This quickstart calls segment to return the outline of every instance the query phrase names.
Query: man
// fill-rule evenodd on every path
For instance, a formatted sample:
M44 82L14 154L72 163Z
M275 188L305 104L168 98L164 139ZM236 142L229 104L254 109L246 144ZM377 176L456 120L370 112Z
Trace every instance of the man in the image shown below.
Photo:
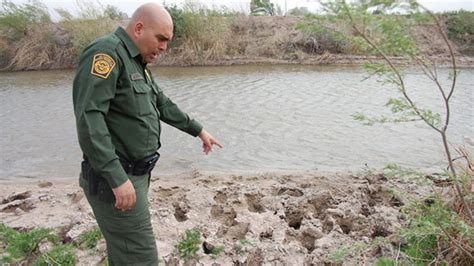
M79 143L84 155L81 172L80 183L91 206L99 226L106 240L109 261L109 265L156 265L158 261L155 241L150 220L147 196L150 179L150 173L160 154L156 153L160 146L160 120L202 140L204 153L208 154L214 144L222 148L221 144L198 123L183 112L165 95L155 82L147 65L165 51L173 33L173 23L169 14L161 5L151 3L140 6L135 12L126 28L119 28L112 34L99 38L86 48L81 56L73 86L73 99Z

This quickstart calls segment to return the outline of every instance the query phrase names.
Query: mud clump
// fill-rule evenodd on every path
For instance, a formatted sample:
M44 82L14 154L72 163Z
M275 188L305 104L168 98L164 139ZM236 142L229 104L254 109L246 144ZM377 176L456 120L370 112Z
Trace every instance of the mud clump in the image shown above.
M262 195L258 194L247 194L245 195L246 197L248 206L248 210L251 212L263 213L265 210L265 209L261 202Z
M189 212L189 208L190 208L186 199L184 198L183 198L180 200L172 203L172 205L174 208L175 209L174 216L178 222L183 222L187 220L188 220L187 213Z

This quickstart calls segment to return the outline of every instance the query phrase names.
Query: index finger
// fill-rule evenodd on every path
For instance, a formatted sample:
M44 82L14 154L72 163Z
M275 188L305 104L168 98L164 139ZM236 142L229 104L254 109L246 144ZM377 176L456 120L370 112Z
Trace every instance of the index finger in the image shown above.
M223 148L223 147L217 140L213 140L211 143L216 145L221 148Z

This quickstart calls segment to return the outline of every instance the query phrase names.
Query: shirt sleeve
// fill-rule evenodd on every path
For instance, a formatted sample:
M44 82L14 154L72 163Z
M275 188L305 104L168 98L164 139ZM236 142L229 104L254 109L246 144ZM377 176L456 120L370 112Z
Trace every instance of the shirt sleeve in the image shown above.
M157 107L160 112L160 120L191 135L195 137L202 131L203 127L200 123L193 119L192 119L164 94L162 90L154 82L154 86L158 89L157 103Z
M129 179L121 165L118 157L116 154L106 122L106 117L109 110L110 102L114 99L118 80L120 73L119 61L117 55L112 51L91 49L85 52L81 57L73 85L73 97L74 111L76 119L77 132L80 146L83 152L87 157L93 168L96 173L106 179L112 188L119 186Z

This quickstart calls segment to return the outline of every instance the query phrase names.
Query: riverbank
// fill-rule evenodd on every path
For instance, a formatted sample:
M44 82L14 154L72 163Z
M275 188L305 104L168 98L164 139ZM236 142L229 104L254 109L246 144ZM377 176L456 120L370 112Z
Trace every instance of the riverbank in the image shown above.
M171 43L167 53L160 58L157 64L165 66L213 66L255 64L262 64L361 65L369 60L381 61L381 58L363 56L364 52L353 43L354 33L340 25L332 23L330 17L323 17L313 20L300 16L252 16L238 15L229 17L221 16L200 16L192 13L185 16L186 25L178 19L176 27L180 29ZM128 21L97 20L95 24L93 20L70 19L57 23L44 23L35 25L24 32L23 37L13 42L0 37L0 69L7 71L57 69L71 69L77 65L79 54L86 45L99 36L113 31L118 26L125 26ZM449 65L451 61L449 51L434 24L420 24L409 29L409 34L413 36L425 57L438 65ZM473 35L469 32L455 32L462 37L462 41L450 41L460 67L474 67L473 47L472 43ZM403 65L412 65L416 63L400 56L393 55L394 62ZM443 18L444 26L449 36L450 22L461 15L450 15ZM463 15L474 17L472 12ZM318 28L314 29L315 22Z
M197 171L177 176L153 176L151 184L149 198L152 218L160 259L170 265L177 265L184 260L177 255L176 245L183 241L186 230L194 229L200 232L198 251L193 260L206 265L227 265L236 263L249 265L272 264L293 265L335 263L343 261L348 264L372 264L380 257L393 255L399 249L400 241L395 234L407 221L401 209L412 200L422 198L431 192L430 181L422 182L402 176L397 177L382 173L334 173L330 174L312 173L241 175L203 175ZM37 228L51 228L58 232L65 243L77 242L80 235L96 227L92 212L76 180L40 181L35 181L18 184L12 183L2 183L0 213L2 223L21 231ZM76 249L77 257L76 264L93 265L100 263L106 255L104 239L90 249ZM45 252L48 246L43 243L40 248Z

